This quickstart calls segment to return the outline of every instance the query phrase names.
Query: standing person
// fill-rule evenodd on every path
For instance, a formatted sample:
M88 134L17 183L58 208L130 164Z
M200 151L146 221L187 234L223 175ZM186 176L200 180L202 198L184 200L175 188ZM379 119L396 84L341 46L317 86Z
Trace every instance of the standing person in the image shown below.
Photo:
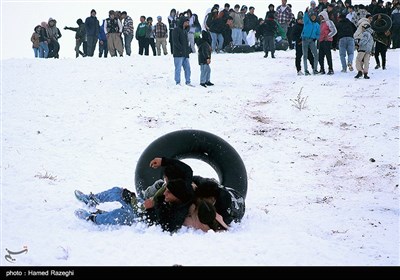
M211 45L211 38L210 34L206 31L204 30L203 29L201 38L196 38L196 43L198 47L198 60L200 67L200 85L206 88L208 86L213 86L214 84L210 82L210 78L211 70L210 66L211 60L211 54L212 50Z
M193 14L191 10L189 8L186 13L189 20L189 24L188 37L189 43L191 50L192 53L196 53L195 40L194 41L195 34L200 32L201 30L201 26L198 20L198 18L197 14Z
M48 24L45 22L41 22L41 27L39 39L39 57L42 58L47 58L49 54L48 39L48 35L47 30Z
M174 29L172 34L173 38L173 53L175 69L175 79L176 85L180 85L181 77L181 68L183 67L185 75L185 82L187 86L195 87L191 83L190 79L191 71L189 61L189 53L190 53L188 41L187 30L189 27L189 19L186 17L182 17L178 23L178 27Z
M393 4L393 8L394 8L391 14L392 24L391 32L392 34L392 49L400 48L400 2L397 2Z
M337 32L337 30L333 22L329 19L327 11L322 11L319 15L321 24L320 25L319 51L319 63L321 68L320 70L320 74L325 74L324 63L324 59L326 56L329 69L327 75L333 75L334 73L333 69L332 56L331 52L333 39Z
M286 35L290 23L293 17L292 11L290 7L287 4L287 0L281 0L281 2L282 4L278 6L276 10L275 17L277 20L277 21L283 29Z
M231 29L232 34L231 38L232 38L233 45L242 45L242 31L244 24L244 18L242 18L239 9L240 9L240 5L238 4L236 4L229 14L233 19L233 23L232 30Z
M303 16L304 25L303 30L301 35L302 41L303 60L304 70L304 75L311 75L307 69L308 50L310 49L314 58L314 62L313 73L314 75L318 74L317 68L318 62L318 55L316 45L316 40L318 40L320 36L320 24L316 21L317 17L316 13L311 9L309 15L308 6Z
M133 39L134 33L133 21L131 17L129 15L128 16L126 11L123 11L121 14L121 19L123 19L123 25L122 32L124 36L124 42L126 54L129 56L131 55L131 43Z
M391 34L389 30L388 30L384 32L375 32L373 33L373 37L376 43L375 46L375 58L376 64L375 69L379 69L382 66L383 71L384 70L386 69L386 53L389 46L390 46L391 38L390 34ZM379 55L381 55L382 59L382 65L380 63L379 59Z
M153 20L152 17L148 17L147 20L147 25L148 23L146 34L146 38L148 43L148 47L147 48L151 47L153 53L153 57L154 56L158 55L156 53L155 43L154 39L155 35L155 26L152 25Z
M81 54L84 58L86 55L84 52L80 51L80 47L81 45L85 40L86 34L85 25L82 20L83 19L79 19L75 22L78 24L78 27L69 27L65 26L64 29L66 30L70 30L75 31L75 38L76 42L75 46L76 58L78 58Z
M107 37L104 29L105 21L104 19L101 26L100 25L100 30L98 38L99 42L99 55L100 59L104 54L104 58L107 58L108 50Z
M176 9L172 8L168 17L169 33L169 38L171 54L173 54L173 40L172 35L173 31L177 26L177 19L178 21L177 15L178 17Z
M59 45L58 39L62 37L62 35L60 31L56 25L56 20L52 18L49 18L47 32L48 36L49 48L49 58L54 58L58 59L59 57L60 43Z
M353 71L353 66L352 66L354 55L355 44L353 36L356 29L355 25L343 14L339 14L339 20L337 24L337 36L339 43L339 52L342 68L341 72L347 72L347 66L350 71ZM346 52L347 54L347 64L346 61Z
M244 22L244 26L243 31L245 31L247 35L248 34L250 30L256 30L256 29L258 26L258 17L254 14L255 8L252 6L249 7L249 12L245 15Z
M149 46L147 38L146 40L147 26L146 18L145 16L141 16L140 18L140 22L137 27L135 36L138 41L139 47L139 55L143 55L143 52L145 52L145 55L149 56Z
M361 41L360 39L359 43L358 52L356 59L356 68L358 72L355 78L359 78L364 75L364 79L371 79L368 75L369 66L369 62L371 54L374 52L374 40L372 36L373 31L371 27L368 23L363 23L362 26L362 31L363 29Z
M162 22L162 18L161 16L157 16L157 23L155 26L155 35L156 43L157 55L160 56L161 56L161 45L163 50L164 55L166 55L168 54L167 49L167 41L168 33L167 26L163 23Z
M277 31L277 24L274 19L274 14L270 12L267 16L267 19L266 19L261 27L261 31L263 35L264 40L263 45L263 49L265 53L264 58L268 58L268 52L270 51L272 56L270 57L275 58L274 54L275 52L275 34Z
M96 16L96 11L92 8L90 15L90 17L87 17L85 21L86 36L87 42L87 55L91 57L95 54L94 53L96 46L100 30L100 25L98 20Z
M112 57L117 56L117 51L122 58L123 55L123 47L121 38L122 30L122 24L120 20L116 18L115 17L115 13L112 9L109 12L109 18L106 19L104 25L104 30L106 34L107 38L108 51Z
M41 27L42 26L38 25L34 28L34 32L31 37L32 47L34 52L35 58L38 58L40 55L40 48L39 50L40 44L40 35Z
M301 70L301 59L303 55L302 42L301 34L302 34L303 29L304 25L303 21L304 13L300 11L297 16L297 23L294 25L293 30L293 39L295 43L295 52L296 50L295 59L295 64L297 72L297 75L304 75L304 74ZM314 67L314 59L310 49L308 49L308 53L307 58L309 61L312 67Z

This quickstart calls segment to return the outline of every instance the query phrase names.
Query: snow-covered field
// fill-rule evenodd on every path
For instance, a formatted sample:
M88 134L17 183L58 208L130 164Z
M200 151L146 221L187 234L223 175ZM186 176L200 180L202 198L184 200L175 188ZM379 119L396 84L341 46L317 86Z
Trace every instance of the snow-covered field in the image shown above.
M68 59L8 59L2 61L1 95L2 99L1 250L3 256L7 249L15 252L27 247L28 253L13 256L17 260L12 264L1 257L1 265L41 266L46 265L64 266L89 265L99 266L198 265L258 266L291 265L363 265L392 266L399 264L399 51L388 50L388 70L374 70L375 62L371 60L370 80L354 79L355 72L342 73L337 51L333 53L335 76L296 76L293 51L277 51L275 60L262 58L263 53L213 55L211 81L217 85L206 89L199 86L199 68L196 55L191 55L192 81L197 87L174 86L172 56ZM135 166L143 150L155 139L167 133L183 129L196 129L208 131L228 141L242 157L248 173L247 209L242 223L233 225L226 233L202 232L184 228L172 236L155 227L148 228L144 225L102 227L77 219L72 213L83 205L74 198L73 190L98 192L114 186L126 187L133 191ZM195 174L215 176L210 167L192 159L191 164ZM295 106L300 92L300 98L308 98L301 111ZM119 205L107 204L102 209L110 209Z

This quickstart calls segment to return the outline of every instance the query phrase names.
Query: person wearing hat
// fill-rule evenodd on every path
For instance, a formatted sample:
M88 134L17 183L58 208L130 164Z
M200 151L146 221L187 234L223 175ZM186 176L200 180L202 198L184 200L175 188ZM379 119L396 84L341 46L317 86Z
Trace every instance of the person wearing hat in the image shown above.
M40 35L41 27L42 26L38 25L34 28L34 32L31 37L32 47L34 52L35 58L38 58L40 54L40 48L39 50L40 44Z
M81 209L75 210L75 215L79 218L100 225L131 225L140 221L147 223L149 225L160 225L164 231L174 232L180 228L184 222L194 198L194 192L191 185L193 172L190 167L181 161L173 159L157 157L150 161L150 168L164 167L164 182L160 188L154 191L150 199L147 199L143 202L137 198L135 193L123 188L117 186L105 191L95 194L85 194L78 190L75 190L75 197L80 201L86 204L91 210L91 212ZM101 203L110 202L119 202L122 206L119 208L109 211L103 211L94 208Z
M167 46L168 30L166 24L165 25L162 21L162 17L161 16L157 16L157 22L155 26L155 43L158 57L159 56L161 56L161 47L162 47L164 55L168 55Z
M356 68L358 72L356 76L355 77L356 79L362 77L364 74L364 79L371 79L368 75L370 57L374 52L374 40L372 35L373 31L369 23L363 23L362 26L362 31L363 29L361 41L360 39L359 43L358 52L356 59Z
M54 19L50 17L48 21L48 29L47 27L48 41L49 53L48 58L54 58L58 59L59 57L60 43L59 45L58 39L62 37L62 35L60 31L56 25L57 21Z
M116 19L116 14L114 10L110 10L109 13L109 17L105 20L104 25L104 29L107 39L107 44L108 50L111 56L113 57L117 56L117 52L120 56L123 56L123 46L121 38L122 30L122 25L121 21L117 18Z
M98 20L96 16L96 12L93 8L90 13L90 16L86 18L85 22L85 26L87 42L87 55L91 57L95 54L94 53L96 47L99 34L100 30L100 25Z
M189 19L183 16L179 19L177 28L174 29L172 34L173 46L173 54L175 70L174 73L174 78L176 85L180 85L181 79L181 69L184 68L185 83L187 86L194 87L191 83L191 72L189 60L190 47L189 47L187 30L189 29Z
M206 88L208 86L213 86L214 84L210 82L211 68L210 69L211 59L211 50L212 52L211 43L211 36L208 31L203 30L202 32L202 36L197 35L198 37L194 39L198 47L198 62L200 66L200 85Z
M80 54L82 57L86 57L86 50L85 46L86 46L84 43L84 52L80 51L80 48L81 44L85 42L86 38L86 34L85 25L82 20L82 19L79 18L76 22L78 25L78 27L68 27L66 26L65 25L64 30L68 30L75 31L75 38L76 42L75 46L76 58L78 58Z

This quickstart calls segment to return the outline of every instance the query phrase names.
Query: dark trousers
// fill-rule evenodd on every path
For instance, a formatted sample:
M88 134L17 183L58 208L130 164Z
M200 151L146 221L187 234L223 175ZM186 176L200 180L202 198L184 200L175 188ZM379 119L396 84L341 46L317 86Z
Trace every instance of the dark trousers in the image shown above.
M328 64L329 70L333 70L332 58L331 51L332 46L332 42L328 41L321 41L319 45L319 63L321 68L321 72L323 70L325 70L324 65L324 60L325 56L326 56Z
M392 26L392 31L391 29L392 35L392 47L393 49L398 48L400 48L400 26Z
M98 40L97 36L87 36L87 55L92 57L94 55L95 47L96 49L97 40Z
M297 44L296 42L295 51L296 49L295 62L296 70L299 71L301 71L301 59L303 55L302 44ZM314 65L314 58L313 56L310 48L308 48L308 54L307 58L310 63L313 69Z
M99 43L99 57L102 57L104 54L104 58L107 58L108 52L108 47L107 40L103 40L105 41L100 41ZM102 45L100 42L103 42Z
M138 37L139 49L139 55L143 55L143 50L144 52L144 53L147 57L149 54L149 42L148 38L142 37Z
M151 46L153 53L154 57L155 56L157 55L155 46L155 42L154 38L148 38L149 46Z
M384 44L380 42L377 41L376 43L375 50L375 60L377 65L381 65L379 59L379 55L383 56L382 57L382 67L385 67L386 65L386 54L388 47Z
M59 56L60 44L55 40L51 40L51 41L48 45L49 49L49 53L48 58L59 58Z
M170 29L169 32L169 37L170 49L172 56L173 54L173 42L172 38L173 32L172 33L173 29Z

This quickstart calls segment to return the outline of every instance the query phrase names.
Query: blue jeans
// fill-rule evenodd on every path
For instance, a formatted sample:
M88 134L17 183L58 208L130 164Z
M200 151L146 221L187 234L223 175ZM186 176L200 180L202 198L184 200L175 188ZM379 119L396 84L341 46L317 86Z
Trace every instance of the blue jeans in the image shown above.
M200 83L205 83L210 81L210 79L211 69L209 64L201 64L200 67Z
M211 48L212 46L212 51L216 51L217 45L218 42L218 51L219 51L223 49L223 45L224 39L222 34L220 33L216 33L210 32L212 40Z
M307 38L303 38L302 41L303 61L304 67L304 71L308 71L307 65L308 53L308 51L309 47L314 58L314 65L313 70L316 71L317 71L318 59L318 54L316 46L316 42L312 39Z
M232 31L232 36L233 44L236 45L242 45L242 32L240 28L233 28Z
M353 37L344 37L339 40L339 53L342 66L342 69L345 70L347 69L347 64L352 64L354 56L355 42ZM346 52L348 56L348 60L346 65L346 63Z
M190 79L191 73L189 61L189 58L183 57L174 57L175 73L175 80L176 84L180 84L181 78L181 70L182 66L184 70L186 84L190 84L191 83Z
M48 43L46 42L40 42L39 47L39 57L42 58L47 58L49 53Z
M131 43L133 38L133 34L124 34L124 38L125 40L124 44L126 52L126 53L129 57L131 54Z
M131 204L124 201L122 196L123 188L118 187L114 187L110 189L94 195L98 199L100 203L117 201L117 202L121 203L122 207L118 209L114 209L114 210L98 214L96 216L94 220L95 223L101 225L131 225L135 222L138 217L137 212L133 209Z
M36 59L37 58L40 56L40 49L38 48L33 48L34 54Z

